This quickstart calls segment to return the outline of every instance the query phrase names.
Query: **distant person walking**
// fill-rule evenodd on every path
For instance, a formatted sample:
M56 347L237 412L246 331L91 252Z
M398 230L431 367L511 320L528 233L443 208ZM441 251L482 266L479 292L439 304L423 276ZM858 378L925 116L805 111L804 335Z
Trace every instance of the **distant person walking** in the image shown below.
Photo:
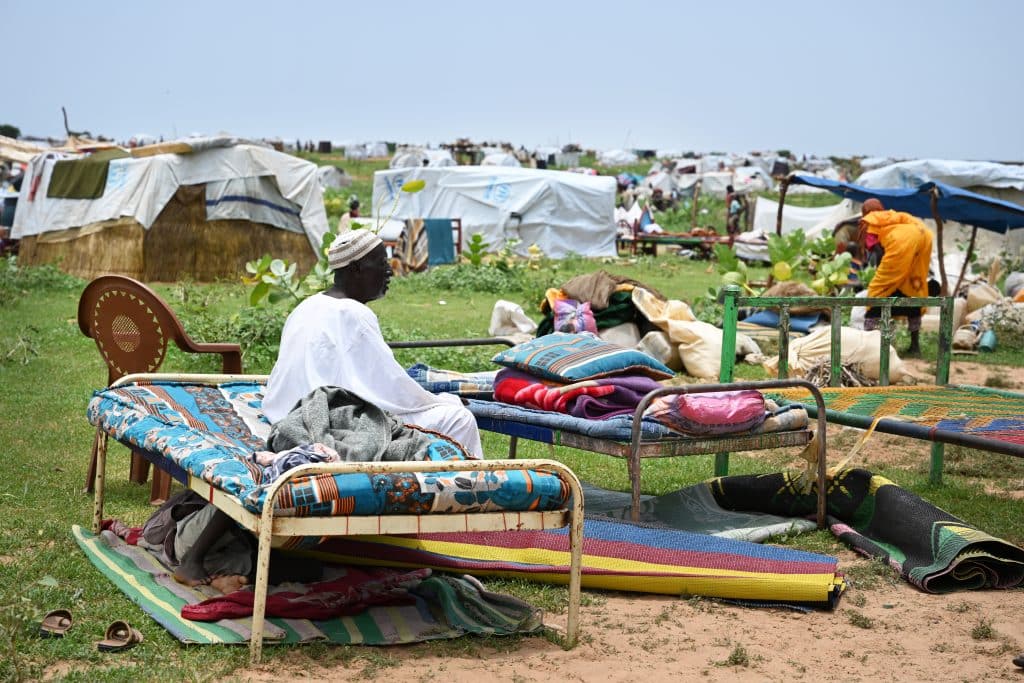
M736 236L742 231L741 224L741 220L747 209L746 198L741 194L735 192L732 185L728 185L726 196L727 218L726 226L727 232L730 236Z

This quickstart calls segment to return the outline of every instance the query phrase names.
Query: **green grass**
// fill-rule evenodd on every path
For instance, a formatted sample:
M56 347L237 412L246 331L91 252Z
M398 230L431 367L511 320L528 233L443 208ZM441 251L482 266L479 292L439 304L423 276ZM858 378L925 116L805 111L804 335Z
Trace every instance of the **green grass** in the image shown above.
M141 612L90 565L70 538L70 526L89 523L93 501L82 492L92 432L83 413L93 390L103 385L107 372L92 341L81 334L75 321L80 282L36 280L0 305L0 349L20 348L12 357L0 356L0 436L6 467L0 491L0 681L17 677L36 679L54 671L71 680L216 679L229 676L248 660L245 648L184 648ZM599 268L643 282L671 297L692 301L718 280L705 263L684 261L665 256L604 263L571 258L522 275L512 292L466 291L459 271L449 278L450 288L438 287L439 275L426 274L395 280L389 297L373 304L389 339L485 336L493 304L499 297L519 302L534 319L543 289ZM985 492L1017 488L1024 477L1023 460L963 449L948 448L945 485L928 485L928 444L914 441L906 464L878 467L878 472L984 530L1018 544L1024 543L1022 502ZM245 288L231 282L208 285L181 283L155 287L180 312L188 330L196 336L216 335L217 325L247 312ZM582 479L610 489L628 490L625 463L599 455L525 441L520 444L521 457L554 457L568 464ZM127 483L128 450L113 443L108 474L106 514L139 525L151 514L146 488ZM712 476L712 456L646 460L642 468L645 493L662 494ZM287 655L321 662L325 650L336 661L386 676L390 655L385 651L369 654L364 649L315 647L266 649L265 657L272 662ZM399 351L399 361L407 365L420 359L438 366L472 369L486 368L495 349ZM112 619L125 619L145 631L145 643L116 657L98 655L93 645ZM491 584L557 613L566 607L565 588L502 580ZM33 634L43 612L60 606L73 610L76 624L64 640L40 640ZM733 454L731 473L773 472L791 462L792 452ZM784 545L832 554L840 547L829 533L819 532L783 540ZM184 356L173 349L164 367L169 370L215 371L215 360ZM246 371L269 372L276 349L246 356ZM484 433L484 450L495 458L506 454L508 438ZM422 646L443 649L506 647L489 641L471 641L473 645L445 643ZM876 565L858 571L863 585L887 578ZM987 358L1020 366L1018 354L1001 350ZM742 377L764 376L761 370L747 367L740 370ZM935 340L925 336L926 353Z

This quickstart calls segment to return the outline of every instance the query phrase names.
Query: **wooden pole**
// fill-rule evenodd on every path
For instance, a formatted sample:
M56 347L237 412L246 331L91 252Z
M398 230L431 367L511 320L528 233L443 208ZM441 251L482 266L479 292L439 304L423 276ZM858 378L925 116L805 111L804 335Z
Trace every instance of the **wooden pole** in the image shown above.
M932 187L930 192L931 196L931 206L932 214L937 226L937 251L938 255L942 296L949 296L949 292L947 276L944 261L943 232L943 223L938 210L938 191L936 187Z
M779 203L777 213L776 234L781 236L783 211L784 204L789 184L789 177L788 175L781 181Z
M698 178L695 182L692 201L691 224L691 231L697 227L698 203L698 199L700 194L701 184L701 180Z
M955 296L959 289L962 283L975 246L976 237L978 230L978 226L973 226L968 248L955 285L952 294Z

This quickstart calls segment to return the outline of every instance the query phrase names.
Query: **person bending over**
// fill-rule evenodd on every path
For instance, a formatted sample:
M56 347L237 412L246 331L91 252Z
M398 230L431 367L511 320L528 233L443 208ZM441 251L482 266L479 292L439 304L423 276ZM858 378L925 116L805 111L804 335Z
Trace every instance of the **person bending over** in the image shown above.
M932 235L921 221L908 213L886 210L878 199L870 198L862 206L861 226L864 232L864 241L868 251L881 247L882 257L868 287L868 297L925 297L929 295L928 276L932 250ZM892 308L892 316L906 316L911 339L906 355L920 355L919 337L922 318L921 309L916 307ZM866 311L865 330L877 329L881 311L877 306Z
M472 458L482 458L482 449L475 419L456 396L449 394L432 394L415 382L397 362L382 335L377 317L365 303L384 297L392 274L383 242L372 231L357 229L340 234L329 249L328 260L335 278L332 288L303 300L289 315L282 331L279 355L270 375L263 402L263 413L272 424L284 418L304 396L320 386L338 386L391 413L403 422L445 434L461 444Z

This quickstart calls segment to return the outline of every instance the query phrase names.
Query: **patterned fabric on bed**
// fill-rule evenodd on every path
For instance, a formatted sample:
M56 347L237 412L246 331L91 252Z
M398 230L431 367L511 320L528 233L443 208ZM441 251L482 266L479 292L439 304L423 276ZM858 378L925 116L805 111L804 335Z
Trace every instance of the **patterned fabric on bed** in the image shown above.
M88 420L119 441L168 458L185 470L238 499L249 511L260 512L269 482L262 482L263 468L251 460L252 451L265 448L270 426L259 411L264 386L258 383L232 382L214 386L171 382L132 385L96 392L87 410ZM563 507L568 498L568 487L555 475L523 471L492 472L413 473L386 475L356 473L299 478L289 484L279 497L275 514L299 516L455 513L552 510ZM428 451L428 460L463 460L462 451L443 437L427 432L433 441Z
M498 370L467 373L432 368L422 363L418 363L406 369L407 374L426 390L432 393L451 393L466 398L475 398L483 400L492 400L495 380Z

